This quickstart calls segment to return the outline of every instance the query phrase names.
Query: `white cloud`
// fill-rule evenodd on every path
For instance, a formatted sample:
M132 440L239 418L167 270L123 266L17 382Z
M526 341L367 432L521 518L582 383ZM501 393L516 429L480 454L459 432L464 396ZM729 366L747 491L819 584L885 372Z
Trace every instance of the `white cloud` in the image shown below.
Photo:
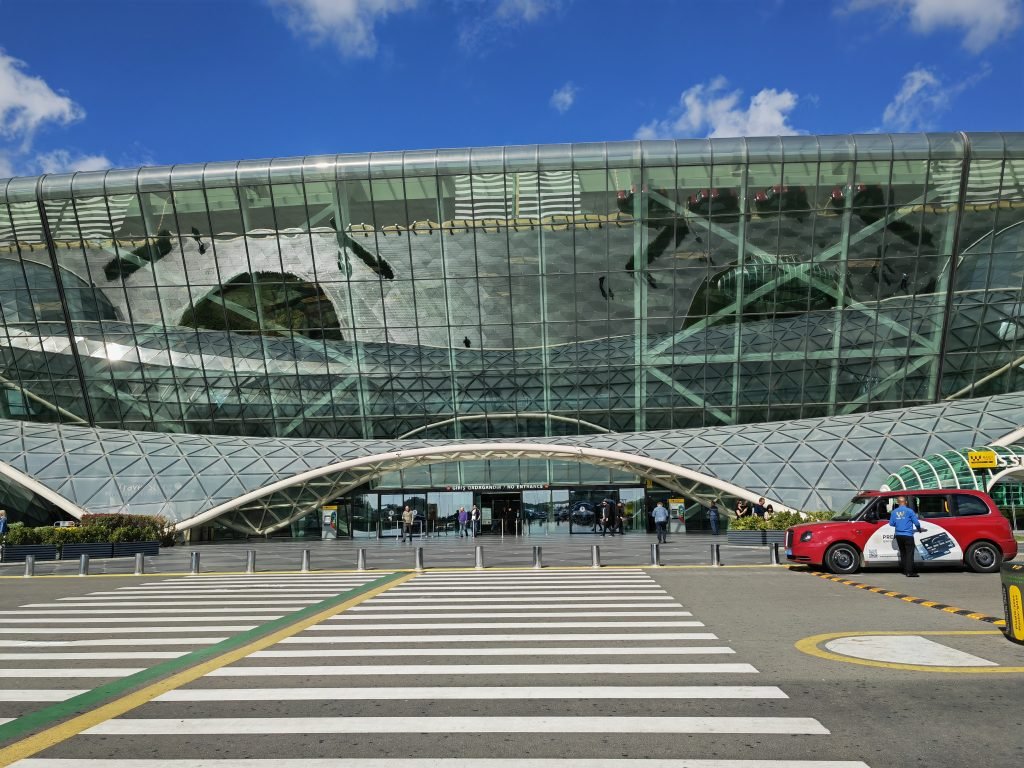
M883 123L886 128L903 132L927 129L931 123L931 119L949 108L949 96L939 79L929 69L917 68L906 74L901 87L893 99L886 107L883 114Z
M549 13L560 10L565 4L565 0L500 0L494 10L472 16L461 25L459 32L459 41L461 46L468 51L479 50L495 42L508 29L536 22Z
M86 154L60 149L33 153L32 146L37 131L46 124L66 125L85 118L85 110L69 97L55 91L42 78L27 74L25 63L8 55L0 48L0 177L104 169L110 167L110 161L104 155Z
M91 155L75 154L65 149L57 149L49 152L37 154L34 159L38 173L47 174L65 173L77 171L87 171L104 170L111 167L112 163L108 158L102 155Z
M1022 21L1022 0L936 0L849 0L847 8L850 12L879 7L896 14L908 16L913 30L921 34L928 34L940 28L960 28L964 33L963 46L975 54L1002 38L1008 36L1019 27Z
M558 0L501 0L495 12L495 16L501 19L531 22L536 20L549 11L559 6Z
M720 75L707 84L698 84L683 92L678 105L665 119L654 120L640 127L634 135L639 139L653 139L697 136L702 135L714 138L742 136L772 136L805 133L788 124L789 114L797 105L798 97L789 90L763 89L754 95L745 108L741 106L742 90L729 91L726 79Z
M319 44L327 40L334 44L343 55L353 57L371 57L376 54L378 45L375 30L376 23L390 14L406 11L416 6L419 0L269 0L275 7L280 8L289 27L296 36L306 39L313 44Z
M84 117L84 110L68 97L57 93L42 79L24 73L25 63L8 55L0 48L0 137L20 142L24 151L30 147L34 133L40 125L49 122L68 124Z
M564 114L573 106L577 92L577 88L570 82L568 82L560 88L554 91L550 99L550 106L560 113Z
M953 85L944 83L936 72L925 67L919 66L905 74L899 90L884 110L882 121L884 129L901 132L930 130L934 128L936 119L943 113L949 110L954 99L961 93L989 75L990 69L983 66L973 75Z

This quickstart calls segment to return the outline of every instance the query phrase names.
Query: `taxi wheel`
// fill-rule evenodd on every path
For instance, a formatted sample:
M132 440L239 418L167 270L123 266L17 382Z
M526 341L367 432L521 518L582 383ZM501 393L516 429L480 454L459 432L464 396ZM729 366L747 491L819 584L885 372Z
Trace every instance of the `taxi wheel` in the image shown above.
M860 569L860 553L851 544L839 543L829 548L824 557L824 565L831 572L837 574L854 574Z
M1002 553L999 547L988 541L977 541L969 547L965 555L965 562L972 571L979 573L991 573L999 570L1002 559Z

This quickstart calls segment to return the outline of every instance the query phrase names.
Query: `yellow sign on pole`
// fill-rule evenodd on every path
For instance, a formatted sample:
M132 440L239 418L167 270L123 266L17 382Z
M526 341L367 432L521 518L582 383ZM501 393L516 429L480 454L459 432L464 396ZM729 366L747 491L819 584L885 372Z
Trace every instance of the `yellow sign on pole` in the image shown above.
M969 451L967 455L968 464L971 469L985 469L996 468L998 465L997 456L994 451L989 450L987 451Z

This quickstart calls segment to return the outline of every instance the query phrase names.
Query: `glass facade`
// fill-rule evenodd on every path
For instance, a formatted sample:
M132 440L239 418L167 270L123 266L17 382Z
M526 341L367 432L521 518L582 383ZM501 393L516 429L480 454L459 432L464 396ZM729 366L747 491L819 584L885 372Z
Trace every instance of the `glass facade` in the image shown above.
M177 433L344 439L530 437L718 426L844 414L1022 391L1024 374L1024 134L881 134L535 146L344 155L122 170L0 181L0 418ZM580 469L545 466L545 483Z

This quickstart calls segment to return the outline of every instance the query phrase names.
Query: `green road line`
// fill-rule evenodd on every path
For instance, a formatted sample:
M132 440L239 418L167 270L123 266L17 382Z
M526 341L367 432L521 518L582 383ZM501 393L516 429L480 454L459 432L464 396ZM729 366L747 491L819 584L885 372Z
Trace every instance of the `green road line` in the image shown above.
M0 726L0 745L8 742L61 720L96 707L130 690L244 645L260 637L349 600L356 596L380 587L407 574L395 572L381 577L373 581L228 638L215 644L189 653L179 658L167 661L120 679L110 682L79 695L32 712Z

